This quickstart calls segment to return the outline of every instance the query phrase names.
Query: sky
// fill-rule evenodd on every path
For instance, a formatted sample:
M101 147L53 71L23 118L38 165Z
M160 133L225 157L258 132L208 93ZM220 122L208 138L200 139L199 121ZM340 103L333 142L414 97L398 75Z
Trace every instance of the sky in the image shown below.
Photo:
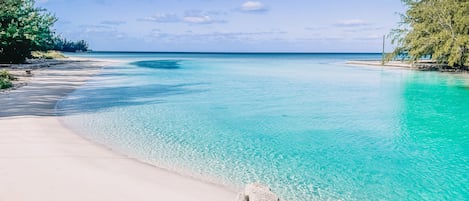
M405 12L405 8L399 0L257 0L250 1L242 0L55 0L37 0L37 5L55 14L59 19L55 26L56 33L72 40L86 40L94 51L160 51L193 52L382 52L382 36L388 33L399 24L399 13ZM386 51L390 51L392 47L388 40L386 44Z

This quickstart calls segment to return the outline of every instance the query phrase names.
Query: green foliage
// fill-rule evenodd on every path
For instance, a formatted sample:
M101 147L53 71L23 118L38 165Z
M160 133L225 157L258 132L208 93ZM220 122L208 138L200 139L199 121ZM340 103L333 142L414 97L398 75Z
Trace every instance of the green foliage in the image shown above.
M16 80L16 78L7 71L5 70L1 70L0 73L0 89L4 89L12 87L13 85L11 81L14 80Z
M53 32L51 28L56 21L56 18L51 14L42 9L35 7L35 0L0 0L0 52L0 63L22 63L27 57L31 56L31 51L38 50L48 50L53 44Z
M79 51L84 52L89 50L88 48L88 44L86 41L82 40L76 41L77 42L70 41L66 39L57 37L54 41L54 45L53 49L58 51L67 52L75 52Z
M402 0L408 7L407 13L401 15L401 23L399 27L391 32L393 39L393 43L398 44L393 54L396 55L405 52L411 60L416 61L422 57L429 56L433 59L450 66L462 68L469 65L469 1L465 0Z
M10 80L0 78L0 89L6 89L12 87L13 85Z
M53 50L49 51L35 51L31 52L32 58L43 59L57 59L66 58L62 53L57 51L52 51Z
M0 73L0 78L3 79L12 80L16 80L16 78L6 70L1 70Z

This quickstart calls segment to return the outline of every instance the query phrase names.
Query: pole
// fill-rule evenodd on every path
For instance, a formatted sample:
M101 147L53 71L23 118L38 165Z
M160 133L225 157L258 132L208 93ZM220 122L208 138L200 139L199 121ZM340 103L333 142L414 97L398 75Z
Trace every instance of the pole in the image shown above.
M383 35L382 51L382 61L381 63L384 67L385 61L385 35Z

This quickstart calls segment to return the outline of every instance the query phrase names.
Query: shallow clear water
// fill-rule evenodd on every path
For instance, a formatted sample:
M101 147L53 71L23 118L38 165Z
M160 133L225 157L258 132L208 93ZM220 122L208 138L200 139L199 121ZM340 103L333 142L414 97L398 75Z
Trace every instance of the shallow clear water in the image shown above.
M240 186L257 181L267 184L284 199L292 201L329 200L469 200L469 194L469 84L467 76L429 72L419 72L393 68L358 67L345 65L344 61L352 59L378 59L380 54L167 54L145 53L96 53L83 55L89 57L119 59L128 63L107 68L97 77L59 103L57 108L63 115L66 124L82 133L86 137L128 154L163 167L228 185Z

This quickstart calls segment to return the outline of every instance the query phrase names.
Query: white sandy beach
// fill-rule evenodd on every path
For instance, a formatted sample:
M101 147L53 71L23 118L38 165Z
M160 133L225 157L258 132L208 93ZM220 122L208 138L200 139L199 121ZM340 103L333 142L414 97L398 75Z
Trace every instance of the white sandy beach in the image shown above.
M405 68L409 69L412 68L412 64L404 62L398 61L392 61L386 62L383 66L380 60L357 60L355 61L347 61L346 63L350 65L363 66L383 67L390 67Z
M91 63L87 62L60 65L45 69L33 71L34 76L29 81L27 86L0 95L0 201L125 201L133 200L138 201L152 200L177 201L228 201L236 199L236 192L227 188L185 177L138 161L134 159L113 152L106 148L84 139L62 125L59 118L55 116L54 108L57 101L78 87L93 75L97 73L104 63Z

